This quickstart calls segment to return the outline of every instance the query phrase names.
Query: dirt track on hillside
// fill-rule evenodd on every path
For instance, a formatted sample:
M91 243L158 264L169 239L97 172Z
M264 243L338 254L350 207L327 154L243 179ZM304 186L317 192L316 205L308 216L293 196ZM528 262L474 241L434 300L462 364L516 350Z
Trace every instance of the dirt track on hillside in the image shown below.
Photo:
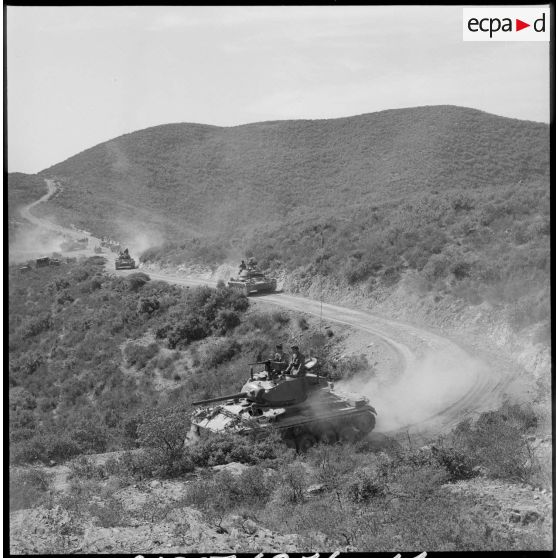
M338 306L283 293L276 293L268 296L253 299L257 304L276 305L291 310L320 316L327 322L347 325L370 334L370 340L386 344L398 355L402 369L391 383L379 382L374 377L342 386L367 395L379 413L376 433L391 434L409 433L421 438L448 431L464 418L495 407L500 403L506 387L517 373L496 362L487 363L448 338L427 329L383 318L361 310ZM50 222L32 214L32 209L52 196L57 189L53 180L46 180L48 191L43 197L21 210L21 215L33 225L74 238L84 234ZM215 284L214 281L196 277L149 271L151 278L183 285ZM94 256L93 247L99 244L99 239L90 236L88 251ZM108 259L111 270L115 255L105 251L102 255ZM112 271L126 276L131 271Z

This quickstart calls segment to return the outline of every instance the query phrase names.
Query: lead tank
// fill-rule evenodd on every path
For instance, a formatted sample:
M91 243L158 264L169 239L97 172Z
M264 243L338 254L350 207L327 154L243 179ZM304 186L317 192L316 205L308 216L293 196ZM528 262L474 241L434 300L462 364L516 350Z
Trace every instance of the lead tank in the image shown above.
M264 436L272 430L277 430L285 440L288 446L304 451L317 442L334 443L338 441L355 441L374 429L376 421L376 412L366 397L336 390L333 384L318 373L317 359L308 359L305 365L306 376L293 376L281 373L278 366L270 361L265 362L265 370L257 373L250 371L250 378L238 393L195 402L201 408L192 414L192 427L188 439L194 441L208 432L219 433L232 432L242 434L254 433L258 436Z

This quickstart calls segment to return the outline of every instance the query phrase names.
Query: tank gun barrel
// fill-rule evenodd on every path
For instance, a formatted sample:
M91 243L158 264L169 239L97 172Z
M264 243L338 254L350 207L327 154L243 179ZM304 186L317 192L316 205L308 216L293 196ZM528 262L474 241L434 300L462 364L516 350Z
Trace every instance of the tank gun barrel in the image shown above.
M197 401L192 402L193 405L202 405L222 401L233 399L238 399L246 397L249 394L242 392L239 393L226 395L224 396Z

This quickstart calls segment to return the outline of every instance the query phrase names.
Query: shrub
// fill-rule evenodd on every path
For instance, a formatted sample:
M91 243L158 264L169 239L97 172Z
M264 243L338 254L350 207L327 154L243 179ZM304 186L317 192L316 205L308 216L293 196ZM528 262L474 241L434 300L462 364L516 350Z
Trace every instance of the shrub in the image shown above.
M216 367L222 363L230 361L234 356L240 352L241 348L238 342L232 339L224 339L222 342L211 347L208 355L203 364L203 368L209 368Z
M51 476L44 471L39 469L30 468L19 471L10 471L9 482L9 506L10 512L35 507L41 504L51 485Z
M149 345L145 345L133 343L128 343L125 347L123 352L129 366L137 366L138 370L143 369L149 360L151 360L159 351L159 345L156 343L150 343Z
M21 329L21 333L23 338L29 338L37 335L48 330L52 327L53 323L52 316L46 313L44 313L39 316L35 318L30 318L22 325Z
M211 333L210 325L204 317L197 315L188 315L182 323L169 327L169 329L162 333L163 330L158 330L157 335L167 336L169 348L174 349L180 344L187 344L190 342L203 339Z
M45 447L42 441L37 438L34 436L20 441L14 440L14 442L10 448L10 462L16 465L31 463L46 459L45 451Z
M137 313L144 313L149 315L153 313L160 308L160 300L156 297L153 296L149 297L144 297L139 299L137 306Z
M140 445L150 450L147 454L150 458L153 465L161 475L173 477L181 475L193 469L190 456L184 450L184 441L189 429L189 421L184 411L180 409L170 409L170 410L154 412L152 416L138 426L138 437Z
M227 513L231 511L238 502L239 492L234 478L228 471L222 471L217 473L210 478L199 481L190 485L185 500L187 504L196 506L203 512L207 520L217 529L221 529L221 525Z
M384 495L386 491L386 486L378 477L376 469L365 468L356 471L354 480L351 480L347 486L346 491L347 496L350 501L358 504L367 503L374 498L377 498Z
M139 291L149 280L150 282L150 277L146 274L142 272L135 272L127 275L126 280L130 291L135 292Z
M460 449L451 447L447 448L442 447L440 448L433 446L432 449L434 457L446 470L449 474L449 480L453 481L466 480L475 477L479 472L475 469L474 462L468 453Z
M104 467L100 465L96 465L91 459L85 456L81 456L69 463L69 470L70 468L69 479L74 478L92 480L94 479L99 480L106 478L107 474Z
M455 445L470 456L474 463L485 468L491 477L520 481L528 481L534 465L532 453L524 437L525 427L510 418L505 411L493 411L482 413L476 423L465 421L459 424L454 433Z
M70 431L70 435L73 441L78 444L81 453L101 453L106 451L108 440L108 434L105 428L97 423L83 421Z
M271 498L276 480L275 476L266 475L266 472L260 466L256 465L243 471L236 480L238 496L242 499L242 503L257 507L263 507Z
M297 504L305 501L305 493L308 483L306 470L300 462L297 462L288 464L280 470L280 483L276 491L276 494L281 502L289 504Z
M121 501L113 497L109 497L101 503L94 502L88 506L88 512L93 516L100 527L105 528L111 528L121 526L127 524L125 510Z
M215 319L214 324L214 329L219 335L223 335L232 330L240 324L240 317L238 313L232 310L224 309L224 308L219 310Z
M188 448L188 453L194 464L201 467L225 464L233 461L248 464L257 464L263 461L275 459L284 452L285 448L277 433L272 433L260 440L254 440L249 437L231 434L223 434L213 435L201 440L193 446Z
M44 454L41 458L45 461L63 462L83 452L78 443L74 440L66 433L58 435L54 434L47 434L44 439Z

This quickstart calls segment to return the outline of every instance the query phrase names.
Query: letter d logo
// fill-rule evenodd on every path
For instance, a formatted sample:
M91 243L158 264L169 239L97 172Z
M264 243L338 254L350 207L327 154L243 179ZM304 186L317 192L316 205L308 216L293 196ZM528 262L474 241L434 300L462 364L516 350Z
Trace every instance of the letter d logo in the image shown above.
M535 20L533 25L534 31L544 33L545 31L545 18L546 14L544 13L543 13L541 18L539 18Z

